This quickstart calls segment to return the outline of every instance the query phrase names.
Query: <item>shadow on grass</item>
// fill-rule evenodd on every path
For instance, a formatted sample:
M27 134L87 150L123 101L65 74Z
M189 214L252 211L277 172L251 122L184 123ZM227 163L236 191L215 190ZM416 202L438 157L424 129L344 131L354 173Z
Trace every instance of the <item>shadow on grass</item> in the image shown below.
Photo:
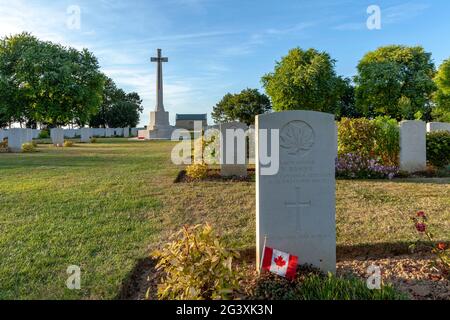
M156 268L157 261L149 257L147 257L138 261L134 268L123 282L119 293L116 300L137 300L145 298L148 289L150 300L156 300L157 286L161 274Z

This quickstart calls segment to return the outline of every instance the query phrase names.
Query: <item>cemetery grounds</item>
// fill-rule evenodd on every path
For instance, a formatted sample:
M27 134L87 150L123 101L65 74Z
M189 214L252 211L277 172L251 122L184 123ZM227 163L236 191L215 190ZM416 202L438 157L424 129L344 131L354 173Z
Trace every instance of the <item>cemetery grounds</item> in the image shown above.
M126 139L99 139L98 143L61 149L48 145L39 145L38 152L31 154L0 154L0 299L114 299L123 297L123 288L134 276L136 266L148 256L150 251L167 240L169 235L184 225L208 222L220 233L231 247L251 252L255 245L255 186L253 181L212 181L185 183L173 183L181 168L171 164L170 155L173 142L131 142ZM387 269L385 275L400 283L407 279L415 296L426 295L430 289L422 286L424 278L419 269L427 268L426 253L410 255L407 247L418 238L410 217L420 209L428 214L436 238L450 243L450 178L417 178L388 180L337 180L337 228L338 268L340 273L352 271L363 275L372 259ZM81 290L66 289L67 269L70 265L80 266L82 271ZM442 288L437 290L435 298L447 298ZM133 298L142 298L138 291Z

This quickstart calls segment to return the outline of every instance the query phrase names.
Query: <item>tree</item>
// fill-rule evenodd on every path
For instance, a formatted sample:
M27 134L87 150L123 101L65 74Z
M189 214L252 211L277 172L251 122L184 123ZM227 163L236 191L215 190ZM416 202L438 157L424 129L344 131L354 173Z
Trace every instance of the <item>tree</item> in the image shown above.
M347 78L342 78L340 77L337 84L339 91L339 96L338 105L336 109L336 116L338 120L342 118L359 118L363 116L356 108L355 101L355 89L351 82L351 79Z
M89 123L91 127L108 127L112 128L123 127L136 127L139 122L140 115L143 111L142 101L137 93L134 92L127 94L122 89L118 88L112 79L106 77L105 86L103 93L103 101L96 114L91 117Z
M334 71L335 61L325 52L319 52L314 49L309 49L305 51L299 48L296 48L289 51L288 55L283 57L281 61L276 63L275 69L273 73L266 74L262 79L266 92L271 97L274 111L293 110L299 109L335 113L338 106L340 96L339 79Z
M242 122L250 125L255 123L255 116L269 112L271 109L271 104L269 99L266 95L262 94L256 89L250 89L248 88L237 94L233 94L229 93L224 96L221 101L217 103L213 110L212 117L216 123L222 123L236 121Z
M358 74L355 78L356 90L356 107L366 116L371 117L386 115L398 120L422 118L429 121L431 110L431 97L436 88L433 79L435 68L431 58L431 54L426 52L421 46L413 47L394 45L379 48L366 54L358 64Z
M437 87L437 90L434 95L433 99L435 103L435 107L432 112L433 118L435 121L450 122L450 59L443 61L434 79Z
M24 122L31 124L41 123L51 126L59 126L67 124L78 118L81 123L85 123L91 114L95 112L100 104L104 81L104 77L99 71L99 64L94 55L85 49L81 51L48 42L41 41L27 33L17 35L0 39L0 109L11 122Z

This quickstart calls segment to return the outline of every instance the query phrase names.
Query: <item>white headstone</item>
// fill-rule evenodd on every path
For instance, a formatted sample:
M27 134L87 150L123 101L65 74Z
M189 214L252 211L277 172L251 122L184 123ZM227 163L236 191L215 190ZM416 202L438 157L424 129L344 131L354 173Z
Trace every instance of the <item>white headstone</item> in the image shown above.
M334 115L309 111L289 111L258 116L256 121L257 147L256 156L257 260L259 266L265 238L267 239L267 246L279 250L299 256L299 264L311 264L326 272L336 272L335 175L335 160L337 156L337 139ZM277 173L267 170L267 162L264 155L274 155L279 149L279 169Z
M252 165L256 164L255 163L256 141L256 136L255 127L254 125L250 125L248 131L247 129L247 134L249 146L248 147L248 163Z
M33 141L34 137L34 133L33 129L28 128L23 130L26 130L26 143L31 142Z
M115 128L114 131L114 136L121 137L123 137L123 128Z
M442 131L446 131L450 132L450 123L436 122L432 122L434 123L428 123L427 126L427 132L432 133L430 132Z
M426 124L422 121L402 121L400 124L400 170L408 172L416 172L426 170Z
M128 138L130 135L130 129L131 128L127 127L123 129L123 136L124 138Z
M105 131L105 137L109 138L113 136L114 134L114 129L110 128L106 128Z
M232 122L230 123L220 124L220 135L221 175L225 177L230 176L247 177L247 145L246 132L248 128L246 124L238 122Z
M64 130L61 128L52 128L50 132L51 139L54 146L62 146L64 143Z
M28 135L29 137L29 133L28 129L16 128L12 129L10 129L8 135L8 148L9 148L11 152L21 152L22 150L22 145L30 141Z
M90 143L91 139L93 135L93 130L90 128L81 128L81 142L84 143Z
M131 136L136 137L138 136L138 133L139 129L137 128L131 128L130 133L131 131Z
M64 137L67 138L72 139L76 137L76 130L74 129L68 129L64 130Z
M38 139L41 132L41 130L36 129L32 129L32 133L33 139Z
M96 137L105 137L106 131L104 128L96 128L91 130L93 130L93 135Z

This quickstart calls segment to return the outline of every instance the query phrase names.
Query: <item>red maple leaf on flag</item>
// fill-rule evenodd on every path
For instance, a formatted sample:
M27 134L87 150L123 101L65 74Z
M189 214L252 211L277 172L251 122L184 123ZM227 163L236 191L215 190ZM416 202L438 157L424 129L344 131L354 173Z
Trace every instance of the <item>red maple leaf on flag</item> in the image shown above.
M280 256L276 258L275 257L274 261L276 265L280 268L283 268L286 264L286 260L285 262L282 256Z

